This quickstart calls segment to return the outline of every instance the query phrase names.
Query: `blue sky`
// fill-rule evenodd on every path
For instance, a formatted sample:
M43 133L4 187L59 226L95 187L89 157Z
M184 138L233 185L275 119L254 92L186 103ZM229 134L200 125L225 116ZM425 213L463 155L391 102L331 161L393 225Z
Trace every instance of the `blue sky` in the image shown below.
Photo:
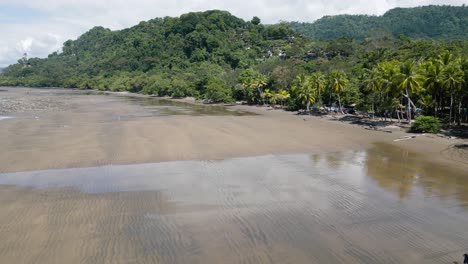
M86 0L0 0L0 67L14 63L26 52L32 57L45 57L52 52L61 49L62 43L68 39L74 39L94 26L98 25L114 29L120 29L134 25L141 21L157 17L175 16L192 11L199 11L213 9L227 10L237 16L247 19L258 16L266 23L275 23L281 21L313 21L325 15L345 14L361 14L380 15L393 7L409 7L433 4L461 5L468 4L468 0L285 0L228 0L222 1L216 0Z
M23 7L8 5L0 5L0 22L3 25L10 23L17 23L22 21L20 20L26 21L30 21L41 16L45 15L44 13L39 10L31 9L32 8Z

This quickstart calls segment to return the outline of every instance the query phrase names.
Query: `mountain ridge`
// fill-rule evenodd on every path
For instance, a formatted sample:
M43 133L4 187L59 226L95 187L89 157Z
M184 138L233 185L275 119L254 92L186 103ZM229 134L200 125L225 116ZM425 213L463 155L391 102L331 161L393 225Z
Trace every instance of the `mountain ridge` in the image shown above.
M311 23L305 22L290 22L291 28L306 36L315 39L335 39L344 36L361 40L378 34L388 34L397 37L404 35L411 38L446 40L451 39L468 39L468 7L464 5L460 6L439 5L430 5L410 8L404 8L398 7L390 10L381 16L363 15L347 15L325 16Z

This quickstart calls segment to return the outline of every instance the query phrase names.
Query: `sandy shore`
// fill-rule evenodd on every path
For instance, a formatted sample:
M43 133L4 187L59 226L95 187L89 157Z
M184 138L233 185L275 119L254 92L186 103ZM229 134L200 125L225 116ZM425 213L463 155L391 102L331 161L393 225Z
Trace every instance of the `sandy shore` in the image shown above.
M466 150L453 148L463 140L427 136L401 141L394 141L408 135L400 130L388 133L366 129L331 119L300 115L264 107L236 106L229 107L192 105L184 101L163 101L142 96L110 95L91 95L84 91L2 88L0 92L0 117L9 116L0 122L0 263L297 263L450 263L460 258L468 246L468 187L466 183L467 159Z
M257 115L241 116L213 115L176 115L153 118L145 115L149 110L147 106L137 103L132 104L111 96L95 96L63 94L48 90L20 89L11 88L0 95L10 101L19 100L23 105L32 102L38 107L28 107L18 110L10 111L3 109L4 114L15 118L0 121L0 171L7 172L59 168L86 167L110 164L120 164L143 163L176 160L196 160L217 159L268 154L336 152L351 149L363 149L375 142L385 142L405 147L412 151L421 153L433 160L463 169L468 165L465 154L453 148L454 144L461 144L462 140L452 140L430 136L422 136L406 141L395 142L393 141L408 134L396 131L390 134L377 131L370 131L344 123L313 117L296 115L295 113L269 109L264 107L240 106L233 106L232 109L252 112Z

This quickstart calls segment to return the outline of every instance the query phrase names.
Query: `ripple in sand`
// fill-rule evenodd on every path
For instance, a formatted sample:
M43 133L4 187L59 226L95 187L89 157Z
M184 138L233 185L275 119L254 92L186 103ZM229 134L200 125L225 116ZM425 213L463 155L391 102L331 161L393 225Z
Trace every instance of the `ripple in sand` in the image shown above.
M463 173L425 162L417 156L387 145L378 144L369 150L325 155L274 155L218 161L181 161L150 164L106 166L101 167L6 173L0 175L0 263L48 263L52 262L71 263L356 263L441 263L456 259L468 246L468 195Z

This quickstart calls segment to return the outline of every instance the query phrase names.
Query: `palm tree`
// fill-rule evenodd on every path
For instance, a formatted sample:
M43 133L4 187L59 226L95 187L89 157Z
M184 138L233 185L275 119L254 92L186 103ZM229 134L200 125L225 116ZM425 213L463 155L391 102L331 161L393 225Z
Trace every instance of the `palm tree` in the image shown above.
M282 107L283 106L284 102L290 98L290 93L288 91L284 90L281 90L275 94L274 97L276 97L277 101L279 101Z
M317 97L319 102L321 102L321 94L324 92L326 85L325 75L323 73L319 72L315 72L310 75L310 81L314 90L317 92Z
M338 95L339 107L341 113L344 114L342 110L342 108L340 94L345 91L346 87L348 83L348 80L345 73L343 71L333 70L329 75L329 86L332 92L337 94Z
M301 101L301 102L306 104L306 110L310 112L310 104L315 102L316 99L315 94L316 92L311 81L311 77L303 74L302 74L298 76L297 76L293 82L292 89L297 95L297 96Z
M459 117L458 122L460 127L462 120L462 116L461 111L462 107L462 103L467 101L464 101L464 100L468 95L468 57L463 57L461 60L461 68L463 72L464 76L463 84L462 88L460 92L459 111ZM466 120L466 113L465 115L465 122Z
M400 114L401 112L403 119L403 115L401 110L401 96L402 98L401 92L399 88L400 71L400 67L401 63L398 61L394 60L385 62L379 64L377 68L380 75L382 79L382 91L386 91L385 92L389 98L390 97L394 99L390 104L395 110L400 123L401 123Z
M262 104L264 104L263 97L263 88L266 87L267 83L267 78L265 75L258 73L252 81L251 84L251 88L252 88L256 89L258 93L261 100Z
M375 117L375 93L381 93L384 85L384 80L382 77L381 73L378 68L374 68L373 70L368 70L368 73L365 80L364 79L364 84L366 89L373 94L374 94L372 102L372 116L373 120Z
M450 65L450 64L454 62L454 57L452 53L450 51L446 50L440 54L437 58L437 60L442 66L446 67Z
M263 89L267 86L267 77L257 71L255 71L251 69L248 69L243 71L239 77L242 87L246 90L248 98L247 99L251 102L255 101L255 99L259 99L258 100L258 102L264 103L263 99L264 97L263 93ZM258 98L256 98L256 97L253 91L257 91L258 95Z
M460 66L460 60L456 60L451 63L445 68L443 73L442 80L443 87L449 91L450 95L450 107L449 124L452 124L452 118L454 98L454 94L461 89L462 85L464 81L464 73Z
M435 60L433 59L428 61L425 65L425 81L424 85L431 93L435 103L434 110L434 114L437 118L438 114L438 108L442 107L441 106L442 94L443 65L440 60Z
M411 105L415 108L414 104L411 99L412 95L419 92L421 88L424 81L424 77L418 72L418 68L416 62L412 61L407 61L401 65L400 70L401 77L401 81L399 85L400 89L403 90L403 96L407 98L407 111L409 124L411 124Z

